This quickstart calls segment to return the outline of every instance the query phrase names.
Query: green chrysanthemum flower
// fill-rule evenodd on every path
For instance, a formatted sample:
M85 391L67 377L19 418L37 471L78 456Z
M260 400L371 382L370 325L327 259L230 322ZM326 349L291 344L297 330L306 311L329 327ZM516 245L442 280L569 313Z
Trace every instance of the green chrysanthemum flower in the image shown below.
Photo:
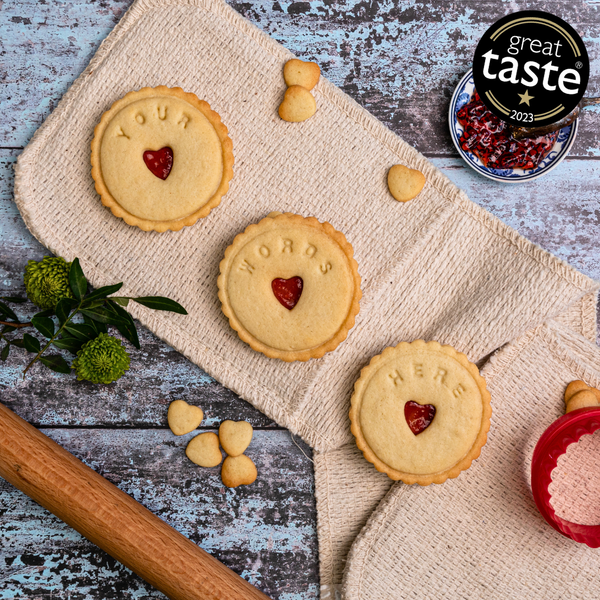
M55 309L58 301L63 297L74 298L70 287L68 276L71 264L60 257L52 257L46 256L39 262L29 260L24 272L24 281L28 298L41 309Z
M85 344L77 354L77 358L73 362L72 366L76 372L78 380L87 380L93 383L102 383L107 384L119 379L130 366L130 359L129 355L119 340L105 333L100 333L97 337Z

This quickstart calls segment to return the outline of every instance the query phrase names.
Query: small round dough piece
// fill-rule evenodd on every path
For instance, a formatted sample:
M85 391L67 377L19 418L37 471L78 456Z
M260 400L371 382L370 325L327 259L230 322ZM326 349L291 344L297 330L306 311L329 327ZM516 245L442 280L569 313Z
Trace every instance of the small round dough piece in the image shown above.
M569 413L580 408L598 406L598 399L595 393L591 389L587 389L578 392L573 395L567 403L566 409L566 413Z
M203 467L216 467L221 463L222 455L219 446L219 438L214 432L206 432L194 437L189 443L186 448L186 454L189 459L196 464Z
M228 456L223 463L221 474L222 480L225 485L230 488L234 488L239 486L252 484L257 479L257 470L255 465L250 458L243 454L236 457Z
M411 200L417 196L421 191L426 183L426 179L422 172L407 167L403 165L393 165L388 172L388 187L390 192L395 199L401 202L406 202Z
M315 114L316 110L316 101L310 92L302 86L294 85L287 89L283 100L278 110L280 118L289 122L301 122L307 120Z
M230 456L234 457L243 454L251 442L253 434L253 429L250 423L243 421L236 422L231 420L227 420L221 423L219 430L219 440L224 451Z
M184 435L196 429L201 424L203 417L203 412L199 407L191 405L182 400L175 400L169 405L168 414L168 423L169 427L174 434L178 436Z
M320 67L314 62L303 61L298 59L291 59L284 65L284 78L287 86L297 85L309 90L313 89L318 82L320 77Z

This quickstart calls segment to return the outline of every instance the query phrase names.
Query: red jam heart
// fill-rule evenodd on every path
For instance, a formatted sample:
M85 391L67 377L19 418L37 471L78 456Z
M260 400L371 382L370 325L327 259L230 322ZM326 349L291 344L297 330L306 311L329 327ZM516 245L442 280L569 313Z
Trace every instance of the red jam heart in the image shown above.
M404 411L406 422L414 435L418 435L421 433L430 425L434 418L436 413L436 408L431 404L421 405L413 401L407 401L405 404Z
M283 306L289 310L292 310L298 302L302 293L303 287L303 279L297 276L289 279L276 278L272 282L272 290L276 298Z
M143 159L147 167L154 175L162 180L166 180L171 171L173 163L173 150L169 147L164 147L159 150L155 151L150 150L143 153Z

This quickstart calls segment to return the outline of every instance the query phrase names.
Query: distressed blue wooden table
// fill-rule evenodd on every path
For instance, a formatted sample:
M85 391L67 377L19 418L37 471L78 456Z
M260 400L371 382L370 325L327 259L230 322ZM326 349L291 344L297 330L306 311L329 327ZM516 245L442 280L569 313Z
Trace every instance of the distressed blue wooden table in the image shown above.
M289 434L150 334L141 333L142 351L132 353L131 370L115 384L95 386L37 368L23 381L24 352L13 352L6 363L0 364L0 400L273 598L292 600L318 598L318 557L313 477L308 447L294 444ZM475 45L487 26L508 12L536 8L557 14L572 24L585 40L592 63L588 95L600 96L600 14L597 0L545 1L502 3L474 0L459 2L399 0L380 2L315 0L311 2L251 0L229 4L300 57L318 61L324 75L427 156L477 202L524 235L596 279L600 279L600 109L587 109L581 119L579 137L567 161L544 178L522 185L498 185L475 174L457 156L447 132L446 113L453 88L469 66ZM130 5L130 0L0 0L0 294L23 292L22 273L28 259L38 260L48 252L30 235L12 201L13 180L12 167L19 153ZM163 596L5 482L0 479L0 598L61 599L157 598ZM258 465L259 477L254 485L230 491L221 484L218 469L198 469L183 457L186 442L174 437L165 426L168 403L178 397L201 406L207 415L201 429L211 430L223 419L249 420L257 431L248 452ZM31 315L32 305L20 307Z

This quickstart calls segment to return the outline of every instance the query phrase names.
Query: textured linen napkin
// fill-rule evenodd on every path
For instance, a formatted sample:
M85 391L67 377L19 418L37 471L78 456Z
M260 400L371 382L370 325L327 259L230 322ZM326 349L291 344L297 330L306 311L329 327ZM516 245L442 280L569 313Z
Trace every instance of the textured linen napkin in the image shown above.
M219 0L137 0L20 156L16 169L15 200L28 227L46 247L69 260L77 256L94 287L124 280L124 295L166 295L186 306L189 316L152 312L138 305L130 307L134 317L214 377L321 452L347 449L352 443L347 414L352 386L362 366L387 346L420 337L450 343L476 361L557 314L593 329L596 283L529 242L472 202L427 160L322 77L314 90L318 113L303 123L285 123L276 114L285 90L281 69L291 54ZM362 280L363 299L357 321L346 342L322 359L289 364L266 358L241 342L221 312L216 287L219 261L236 234L276 209L325 220L344 233L354 248ZM148 233L126 225L101 205L90 174L90 143L96 123L113 102L131 90L158 85L179 86L207 101L229 129L235 157L234 179L220 206L199 222L178 232ZM428 181L418 198L403 205L391 199L385 180L389 166L400 163L423 171ZM323 472L317 457L315 469L319 494ZM364 514L377 505L370 500L361 508Z
M319 549L322 599L335 598L341 591L341 585L346 564L346 557L354 540L364 527L373 511L392 487L398 488L398 493L412 494L403 483L395 483L384 474L377 472L371 464L366 461L352 439L348 444L332 450L314 453L318 518ZM585 339L592 353L599 351L594 342L596 335L595 310L595 294L591 294L557 317L554 322ZM492 427L487 440L494 436L497 427L512 427L511 422L502 420L496 413L497 396L492 393ZM560 506L572 515L580 516L581 509L570 505L565 507L564 493ZM490 444L489 440L482 450L482 456L475 464L485 460ZM590 488L589 475L578 482L581 487ZM441 531L432 534L439 542L445 534ZM454 481L460 482L467 473L462 473L457 480L449 480L442 487ZM510 402L521 402L521 398L510 398ZM568 482L560 481L563 489ZM558 408L564 412L564 404ZM438 486L433 485L428 488L432 490ZM400 599L406 597L397 592Z
M496 598L590 599L600 597L600 554L563 536L547 525L535 507L530 487L531 460L536 443L546 428L564 413L564 391L570 380L581 379L594 387L600 386L600 348L562 325L551 321L523 336L494 355L482 371L492 395L494 411L489 440L479 460L457 479L427 489L416 486L394 485L371 517L350 551L344 579L344 597L348 600L364 599L447 598L475 599ZM563 505L563 514L576 513ZM599 466L597 462L593 467L597 474Z

